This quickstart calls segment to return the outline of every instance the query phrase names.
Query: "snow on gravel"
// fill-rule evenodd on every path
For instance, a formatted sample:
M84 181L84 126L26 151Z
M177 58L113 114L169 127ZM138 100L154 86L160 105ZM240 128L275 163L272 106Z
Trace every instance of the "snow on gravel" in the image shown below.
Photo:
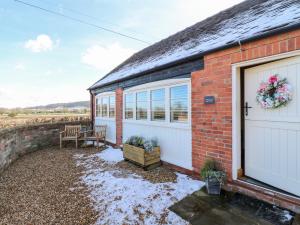
M82 165L85 169L85 173L81 178L83 182L87 185L90 191L90 196L96 210L99 214L99 218L96 224L144 224L148 225L161 224L174 224L179 225L188 223L172 212L168 208L176 202L188 195L201 188L203 183L180 173L176 173L178 180L174 183L170 182L164 183L152 183L144 179L139 175L123 171L115 164L121 160L122 152L118 149L108 148L102 152L90 156L76 155L77 165ZM100 165L95 162L100 158L101 160Z
M106 149L100 153L99 152L99 157L105 161L109 163L115 163L119 162L123 160L123 152L119 149L114 149L111 147L109 147Z

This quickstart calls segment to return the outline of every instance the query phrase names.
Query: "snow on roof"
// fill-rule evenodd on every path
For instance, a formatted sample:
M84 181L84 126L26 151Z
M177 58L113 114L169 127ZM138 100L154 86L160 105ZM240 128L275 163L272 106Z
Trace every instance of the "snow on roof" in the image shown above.
M169 37L140 51L129 58L93 85L90 90L100 86L123 79L129 76L137 74L187 57L202 53L236 42L248 39L248 38L264 34L274 30L292 26L300 23L300 0L248 0L208 18Z

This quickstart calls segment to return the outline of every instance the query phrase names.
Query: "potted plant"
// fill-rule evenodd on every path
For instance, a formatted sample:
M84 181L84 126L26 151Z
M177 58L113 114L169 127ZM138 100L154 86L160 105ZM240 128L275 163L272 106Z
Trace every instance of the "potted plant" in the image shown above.
M201 177L205 180L208 194L216 195L220 195L221 189L221 187L224 183L226 179L226 174L224 171L220 170L216 161L212 159L207 159L204 164L200 172Z
M127 139L123 146L123 155L124 159L131 161L145 168L153 164L160 163L160 148L156 139L154 139L148 140L142 137L138 136L131 136L131 137Z

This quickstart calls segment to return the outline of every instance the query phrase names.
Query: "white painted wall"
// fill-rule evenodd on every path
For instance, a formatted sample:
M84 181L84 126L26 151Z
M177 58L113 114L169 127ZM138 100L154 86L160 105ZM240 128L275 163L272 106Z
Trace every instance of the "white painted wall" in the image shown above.
M191 100L190 79L171 79L173 80L168 80L150 83L134 87L124 91L124 97L126 93L135 93L138 91L151 90L161 88L166 88L166 103L165 101L166 109L166 121L150 121L150 98L148 92L148 119L143 121L142 120L128 119L126 120L123 115L123 143L131 136L135 135L142 136L145 138L157 138L161 149L161 159L166 162L191 170L192 170L192 141L191 118L191 105L190 98ZM169 88L174 86L188 84L188 99L189 97L188 108L189 112L188 117L188 121L185 123L176 123L170 122L169 99ZM134 118L137 112L134 109Z
M104 118L96 117L95 120L95 125L107 125L107 131L106 136L107 134L106 140L110 142L115 144L116 142L116 124L115 119Z
M151 125L148 123L142 123L140 122L136 123L132 121L124 121L123 124L123 141L126 141L127 138L133 135L138 135L147 138L157 137L158 141L161 148L161 159L166 162L182 167L187 169L192 170L192 146L191 129L189 128L175 127L174 125L173 127L158 125Z

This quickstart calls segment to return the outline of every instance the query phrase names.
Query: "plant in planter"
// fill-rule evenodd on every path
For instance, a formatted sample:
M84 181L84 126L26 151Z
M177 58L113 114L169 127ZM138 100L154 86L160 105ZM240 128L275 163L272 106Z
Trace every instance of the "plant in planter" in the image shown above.
M216 195L220 195L221 189L221 187L224 183L226 179L226 174L224 171L220 170L216 161L212 159L207 159L205 162L205 163L200 172L201 177L206 180L206 186L208 194Z
M123 155L126 160L129 160L145 168L153 164L159 163L160 161L160 148L156 139L154 139L148 140L142 137L138 136L131 136L125 143L123 146Z

